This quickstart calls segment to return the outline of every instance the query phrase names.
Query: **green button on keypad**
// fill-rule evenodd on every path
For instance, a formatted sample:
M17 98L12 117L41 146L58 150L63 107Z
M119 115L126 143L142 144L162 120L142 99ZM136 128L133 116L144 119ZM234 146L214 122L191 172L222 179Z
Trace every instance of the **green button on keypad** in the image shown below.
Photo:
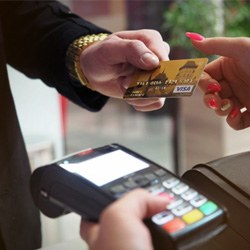
M214 203L211 201L209 201L207 202L200 207L199 209L206 215L212 214L213 212L217 210L218 206Z

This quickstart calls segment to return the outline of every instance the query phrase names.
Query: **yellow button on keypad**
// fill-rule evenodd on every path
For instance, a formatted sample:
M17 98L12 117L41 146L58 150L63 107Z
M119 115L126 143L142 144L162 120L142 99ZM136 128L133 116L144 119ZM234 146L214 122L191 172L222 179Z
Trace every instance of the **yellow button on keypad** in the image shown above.
M197 209L196 209L192 210L192 211L188 213L183 216L182 215L182 219L188 224L191 224L201 219L202 217L203 219L203 213L202 213Z

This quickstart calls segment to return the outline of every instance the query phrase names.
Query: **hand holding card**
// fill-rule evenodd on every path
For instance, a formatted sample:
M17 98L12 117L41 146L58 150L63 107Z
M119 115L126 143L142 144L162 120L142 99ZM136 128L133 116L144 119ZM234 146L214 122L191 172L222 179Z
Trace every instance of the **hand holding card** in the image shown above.
M151 71L139 70L134 75L132 82L129 87L126 91L124 95L124 99L144 98L161 97L176 97L191 96L199 80L204 68L208 61L208 58L197 58L193 59L186 59L166 61L161 61L159 67L156 69Z

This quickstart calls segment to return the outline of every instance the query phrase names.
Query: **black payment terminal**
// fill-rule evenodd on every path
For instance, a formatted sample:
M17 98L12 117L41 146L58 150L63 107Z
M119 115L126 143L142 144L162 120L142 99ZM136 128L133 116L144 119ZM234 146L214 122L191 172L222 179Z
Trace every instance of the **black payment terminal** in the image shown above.
M154 195L166 195L171 201L164 211L155 215L151 218L146 219L145 222L151 233L155 250L186 249L195 249L195 247L205 242L222 231L226 226L226 210L210 197L203 193L198 189L152 161L127 148L118 144L111 144L97 148L84 150L80 152L67 156L60 160L42 167L37 168L33 173L31 177L31 191L33 199L37 207L48 217L55 218L73 211L89 221L97 221L104 208L117 199L126 193L136 188L145 188Z

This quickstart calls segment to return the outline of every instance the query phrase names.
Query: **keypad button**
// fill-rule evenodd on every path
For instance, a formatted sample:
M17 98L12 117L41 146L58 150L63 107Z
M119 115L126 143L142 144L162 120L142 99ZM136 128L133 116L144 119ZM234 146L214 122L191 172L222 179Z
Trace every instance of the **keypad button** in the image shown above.
M182 194L181 195L181 196L183 199L188 201L194 198L194 197L198 195L198 192L192 189L188 189L187 191Z
M177 199L173 201L168 205L167 204L167 209L171 210L172 209L180 205L184 202L182 199Z
M191 211L194 208L188 203L184 203L180 205L173 209L172 210L173 214L177 216L181 216Z
M162 185L158 184L160 185L149 186L151 187L147 188L148 191L155 195L157 195L157 194L165 191L165 189Z
M164 211L160 213L155 215L152 217L152 221L158 225L162 225L172 220L173 220L174 216L170 211Z
M151 173L146 174L144 175L146 179L149 179L147 180L152 181L156 179L157 178L155 174Z
M216 211L218 208L218 207L214 202L210 201L208 201L199 208L205 215L209 215Z
M122 185L116 185L110 188L110 192L116 195L118 194L125 193L127 191L125 187Z
M188 185L187 185L183 183L179 183L179 184L172 188L172 191L176 194L178 195L188 190L189 189Z
M202 195L199 195L197 196L191 200L190 199L190 204L191 204L195 207L199 207L207 201L207 198Z
M163 186L167 188L168 189L169 189L177 185L180 181L179 179L173 177L171 178L170 178L166 180L164 180L162 184L163 184Z
M156 175L161 177L162 176L166 175L166 171L163 170L163 169L159 169L154 172Z
M192 224L200 220L204 217L203 213L201 212L197 209L193 209L192 211L184 215L182 218L187 224Z
M181 230L181 229L185 228L186 224L179 218L174 218L174 219L167 223L162 226L162 228L168 232L169 233L174 233Z
M129 189L134 189L138 187L138 183L137 185L134 181L127 181L123 183L124 186Z
M150 184L150 181L143 176L139 175L135 177L134 176L133 181L139 185L137 186L144 187Z

